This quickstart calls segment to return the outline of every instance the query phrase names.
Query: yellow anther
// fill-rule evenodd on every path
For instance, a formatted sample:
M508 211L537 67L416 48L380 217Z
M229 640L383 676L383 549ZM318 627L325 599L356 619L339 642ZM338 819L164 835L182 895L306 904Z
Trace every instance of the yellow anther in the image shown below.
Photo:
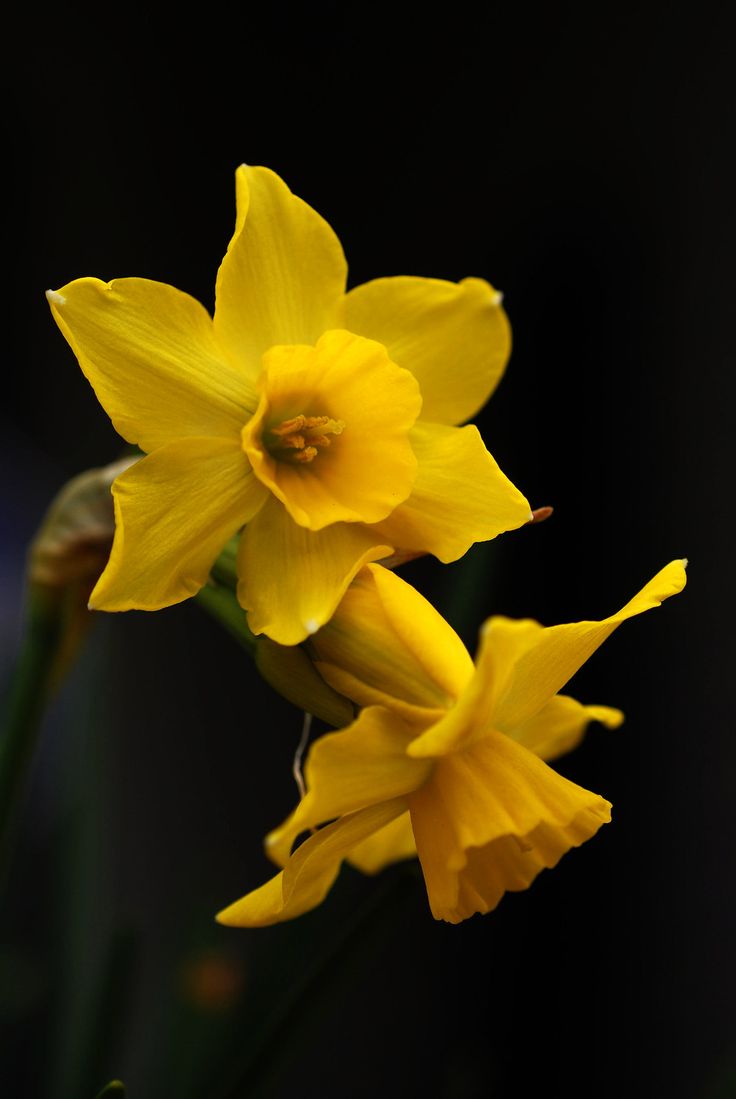
M307 418L302 414L284 421L280 424L271 428L270 433L279 437L285 437L294 432L299 431L306 426Z
M275 457L292 459L304 463L312 462L321 449L332 445L330 436L341 434L345 426L344 422L325 416L308 416L300 414L283 421L267 430L267 447Z
M286 448L303 449L306 444L304 435L295 433L286 435L281 437L281 446Z
M315 458L318 453L317 447L309 446L304 449L296 451L293 455L294 459L302 463L310 462Z

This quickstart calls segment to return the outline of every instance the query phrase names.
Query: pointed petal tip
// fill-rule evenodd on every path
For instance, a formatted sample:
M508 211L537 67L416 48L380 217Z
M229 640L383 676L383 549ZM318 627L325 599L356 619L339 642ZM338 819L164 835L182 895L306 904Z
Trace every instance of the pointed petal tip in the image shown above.
M232 912L237 903L228 905L216 913L214 918L215 922L223 926L238 926L236 921L232 918Z
M687 569L689 564L689 559L685 557L681 559L681 563L684 569Z
M62 306L66 304L66 298L57 291L51 289L45 290L45 296L51 305Z
M491 302L492 306L500 306L504 299L504 295L502 291L496 290L492 297Z

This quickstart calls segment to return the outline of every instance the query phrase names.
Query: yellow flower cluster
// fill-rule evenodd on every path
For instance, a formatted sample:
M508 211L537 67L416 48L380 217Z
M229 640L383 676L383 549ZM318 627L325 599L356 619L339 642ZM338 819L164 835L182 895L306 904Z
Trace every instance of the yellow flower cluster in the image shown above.
M267 838L267 850L281 872L218 915L222 923L255 927L294 917L321 903L345 859L369 874L401 858L419 856L434 917L454 922L493 909L506 890L520 890L610 819L610 803L561 777L548 763L577 744L592 719L613 727L623 720L619 710L581 704L558 691L619 623L680 591L685 583L684 561L670 562L625 608L605 620L544 628L534 621L493 617L483 625L476 665L448 623L388 566L427 552L445 563L459 559L473 544L517 528L533 518L527 501L497 466L470 419L494 392L510 353L510 328L497 291L482 279L381 278L346 291L347 267L339 241L327 223L267 168L242 166L236 172L236 229L217 276L214 316L189 296L169 286L143 279L79 279L47 294L54 317L118 432L146 454L114 481L115 535L110 558L91 595L90 607L102 610L159 609L195 595L206 583L223 546L237 538L237 597L251 631L283 646L302 646L323 680L358 708L354 722L315 741L306 764L306 793L289 819Z

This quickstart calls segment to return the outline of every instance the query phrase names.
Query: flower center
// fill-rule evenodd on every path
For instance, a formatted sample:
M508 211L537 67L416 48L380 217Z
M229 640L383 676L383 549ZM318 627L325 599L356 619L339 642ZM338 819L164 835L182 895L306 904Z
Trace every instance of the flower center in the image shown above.
M316 532L338 523L369 524L381 522L409 497L419 466L409 437L421 409L421 393L414 375L392 362L384 345L341 329L324 332L315 344L275 345L264 352L258 385L259 405L241 430L242 446L254 475L280 503L297 526ZM321 542L313 539L302 543L305 553L322 553ZM365 536L356 527L345 535L351 547ZM335 569L343 569L342 558L334 558ZM342 541L339 553L352 553ZM281 514L272 507L267 514L274 516ZM303 537L292 532L288 538Z
M319 450L331 446L331 435L340 435L345 427L345 422L325 416L308 416L300 414L269 428L264 439L265 447L274 458L302 463L311 463L318 454Z

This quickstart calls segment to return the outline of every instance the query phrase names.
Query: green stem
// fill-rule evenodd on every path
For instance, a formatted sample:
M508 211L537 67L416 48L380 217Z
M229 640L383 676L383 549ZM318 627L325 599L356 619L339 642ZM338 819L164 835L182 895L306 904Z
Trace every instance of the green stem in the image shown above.
M284 1062L287 1055L297 1056L299 1043L308 1040L305 1024L318 1019L323 1008L322 997L333 1001L339 997L338 987L341 983L356 984L361 966L368 966L375 957L379 943L395 926L401 901L413 895L415 880L397 867L331 936L325 948L292 984L290 990L266 1017L258 1030L251 1035L245 1055L234 1076L219 1095L223 1099L264 1099L274 1094L272 1075Z
M237 588L238 579L237 574L237 563L238 541L237 538L230 540L221 551L211 570L211 575L216 582L230 588L234 592Z
M195 597L195 601L223 626L251 655L255 656L257 640L248 628L245 613L239 605L231 590L217 583L209 583L200 590Z
M345 726L354 719L354 710L351 702L336 692L322 679L302 646L281 646L262 635L256 636L248 629L246 614L239 604L233 590L213 580L198 592L194 600L229 632L250 655L263 679L290 702L335 727Z
M103 960L101 977L88 1006L87 1024L77 1065L77 1084L67 1092L70 1097L83 1096L96 1080L105 1078L122 1029L129 1019L139 944L136 935L127 931L117 931L109 946L107 955ZM121 1081L111 1081L100 1095L122 1097L125 1093Z
M56 593L44 588L36 587L29 590L24 639L10 683L0 739L0 864L4 861L16 811L25 787L36 747L42 719L54 682L56 660L62 644L65 626L62 601Z

